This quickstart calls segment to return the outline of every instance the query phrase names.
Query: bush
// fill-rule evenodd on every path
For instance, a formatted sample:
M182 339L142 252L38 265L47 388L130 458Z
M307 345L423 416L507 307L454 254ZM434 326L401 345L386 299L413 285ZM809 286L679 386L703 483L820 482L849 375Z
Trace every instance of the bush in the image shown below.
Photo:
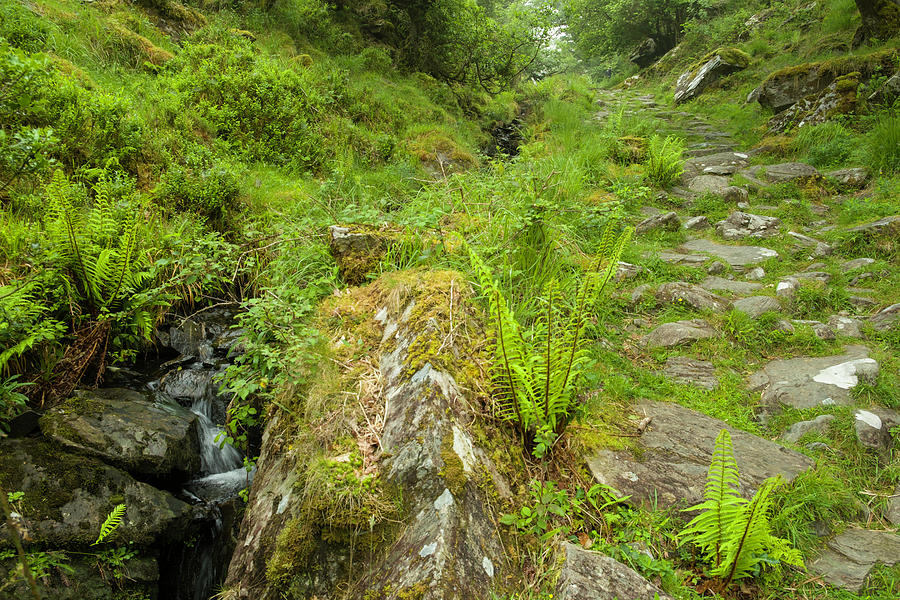
M388 72L393 67L393 62L389 54L385 49L378 47L371 46L366 48L361 52L360 56L362 63L366 70L382 73Z
M654 135L648 140L647 151L648 156L646 176L650 181L663 188L671 186L680 178L683 171L682 158L683 142L680 138L669 136L663 139L658 135Z
M49 31L46 21L40 18L22 4L16 1L0 3L0 38L4 38L12 45L30 52L36 52L44 49Z
M162 177L155 191L155 196L162 207L182 211L192 212L206 219L214 226L221 228L238 209L239 182L234 170L221 166L196 168L177 166L168 170Z

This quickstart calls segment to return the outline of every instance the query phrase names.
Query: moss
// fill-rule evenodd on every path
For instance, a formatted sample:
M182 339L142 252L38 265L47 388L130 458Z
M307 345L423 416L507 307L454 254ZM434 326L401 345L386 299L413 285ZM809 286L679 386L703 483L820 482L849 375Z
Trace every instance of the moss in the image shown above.
M472 154L462 149L458 143L446 132L436 129L431 129L420 134L407 144L410 152L422 162L439 171L448 170L452 171L465 170L476 165L476 160Z
M858 71L863 79L880 70L886 73L891 72L900 56L900 50L894 49L888 49L862 56L842 57L815 63L806 63L784 68L771 73L763 82L762 86L777 81L792 79L798 79L814 73L819 78L832 79Z
M442 442L440 455L444 464L440 472L445 481L447 487L456 498L460 498L464 495L467 478L462 461L453 448L453 436L451 432L445 432Z
M617 139L616 143L613 149L613 160L621 164L628 165L633 164L642 163L646 160L647 152L647 138L630 136L624 136Z
M291 59L293 63L305 68L311 67L314 63L312 57L308 54L299 54Z
M142 62L146 62L156 66L161 66L173 58L172 53L157 46L147 38L132 31L118 22L113 21L109 21L108 26L114 36L116 36L119 45L123 46L133 54L138 61Z
M275 549L266 566L266 578L269 583L279 586L283 585L291 579L297 571L306 566L315 546L316 529L310 520L296 518L289 521L277 536Z

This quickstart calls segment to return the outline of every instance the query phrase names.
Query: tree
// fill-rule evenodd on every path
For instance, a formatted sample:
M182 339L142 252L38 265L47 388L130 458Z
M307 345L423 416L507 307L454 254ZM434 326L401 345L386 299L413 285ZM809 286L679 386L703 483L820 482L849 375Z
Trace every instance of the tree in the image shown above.
M867 40L871 38L886 40L900 33L900 0L855 0L860 13L862 22L855 34L852 45L855 49Z

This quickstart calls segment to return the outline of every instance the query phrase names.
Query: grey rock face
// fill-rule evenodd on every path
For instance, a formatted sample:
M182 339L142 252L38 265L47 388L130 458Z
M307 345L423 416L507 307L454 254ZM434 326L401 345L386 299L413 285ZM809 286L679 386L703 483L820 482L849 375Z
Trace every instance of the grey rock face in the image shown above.
M655 402L643 402L634 408L638 417L648 416L652 419L649 426L639 438L639 458L628 451L602 450L588 460L588 466L597 481L632 496L632 500L646 505L656 499L658 506L691 505L701 500L716 436L723 427L731 433L740 475L741 493L746 497L751 496L766 477L782 474L789 482L798 474L813 466L814 461L798 453L756 436L727 426L724 422L673 403Z
M737 300L734 304L734 309L742 312L755 319L767 312L775 312L780 311L781 306L777 299L770 296L752 296Z
M895 230L895 228L900 228L900 215L895 215L893 216L885 217L881 219L847 229L847 233L879 234L887 230Z
M805 71L782 76L775 76L767 78L760 86L757 100L761 105L771 108L776 112L785 109L806 97L824 90L833 80L834 76L819 73L818 69L812 68Z
M747 280L754 281L758 281L764 278L766 274L764 269L760 267L756 267L748 271L745 276Z
M833 248L828 244L802 234L789 230L788 235L794 242L798 246L804 248L812 248L814 257L822 257L831 255L833 252Z
M657 300L662 303L667 303L685 305L698 310L710 310L716 312L724 312L730 308L730 303L726 299L716 295L700 287L683 282L670 282L659 287L656 293Z
M885 518L894 525L900 525L900 484L898 484L894 490L892 497L888 499L884 514Z
M692 217L685 221L683 227L689 230L698 230L703 229L710 226L709 219L705 216L702 215L698 216Z
M802 409L832 405L848 405L853 402L849 391L861 382L874 383L878 375L879 365L874 359L868 357L868 349L863 346L847 346L845 354L821 357L798 358L772 361L749 378L749 389L762 392L761 400L765 410L769 412L778 410L781 405Z
M720 244L703 239L689 240L681 247L692 252L703 252L724 260L734 267L741 267L751 265L778 256L777 252L771 249L755 246L732 246Z
M900 318L900 302L889 306L881 310L869 319L873 328L877 331L888 331Z
M564 555L562 567L554 596L557 600L616 600L626 598L632 600L671 600L662 591L632 569L606 555L585 550L578 546L564 541L559 549Z
M123 501L128 509L113 539L133 541L135 545L151 545L165 537L175 540L181 539L191 515L191 507L170 494L135 480L125 472L105 464L96 459L67 452L46 441L27 438L0 440L0 482L4 489L23 491L30 504L30 532L35 543L61 548L87 546L95 541L98 532L111 507ZM0 540L9 534L4 527Z
M695 319L662 324L653 331L642 338L642 343L649 348L660 347L668 348L690 343L702 339L711 338L717 335L714 329L705 320Z
M728 291L737 294L749 294L762 288L762 284L727 279L715 276L709 276L700 284L702 288L712 291Z
M844 262L840 265L841 270L845 272L854 270L862 268L870 265L876 263L875 259L865 257L861 257Z
M863 447L880 452L887 453L892 444L890 429L900 424L900 413L889 409L878 408L874 409L856 411L854 429L858 440Z
M746 201L749 197L749 193L744 188L730 185L729 178L717 175L704 174L691 179L688 185L688 189L698 194L703 194L707 193L719 196L729 202L739 202Z
M715 276L722 273L727 272L728 268L725 264L718 260L711 262L707 268L707 272L711 275Z
M686 72L679 76L675 86L674 101L676 105L687 101L696 97L707 87L712 83L725 76L738 70L745 69L745 65L736 64L728 61L722 56L717 54L695 71Z
M200 448L196 415L178 405L151 402L138 393L129 390L110 388L91 392L83 392L49 411L41 418L40 423L44 435L65 447L87 453L135 474L160 476L169 475L187 478L200 469Z
M776 294L778 297L791 298L795 295L799 285L798 279L794 277L787 277L778 282L776 289Z
M712 363L705 361L683 356L675 356L667 358L664 370L665 376L678 383L693 385L708 390L712 390L718 387L719 383Z
M850 168L831 171L826 174L827 177L848 188L859 189L864 188L869 180L870 174L868 169L864 168Z
M749 157L747 154L735 152L721 152L689 159L685 162L682 180L686 183L698 176L707 173L706 169L711 168L717 168L721 171L724 168L733 168L740 169L749 166Z
M779 164L763 166L759 165L751 167L740 172L753 178L758 179L772 183L783 183L793 181L802 181L821 176L817 169L807 164L796 162L788 162Z
M717 222L716 227L717 233L726 240L736 240L749 237L758 238L766 238L778 235L781 224L781 220L775 217L761 216L734 210L726 220Z
M807 566L811 572L822 576L827 583L855 592L861 591L873 567L878 563L892 566L900 562L900 536L893 532L858 529L848 529L829 542L827 548L815 561Z
M652 216L639 223L635 229L636 233L644 233L656 229L664 229L670 231L676 231L681 228L681 223L676 212L669 212Z
M812 432L816 432L823 433L827 431L829 423L834 420L835 416L828 414L817 416L815 419L794 423L782 437L786 441L792 443L797 443L802 436Z
M839 335L860 339L864 337L861 330L862 322L858 319L838 315L834 315L829 318L827 325L831 328Z
M647 270L644 267L625 262L620 261L617 266L615 277L616 281L622 281L634 278Z

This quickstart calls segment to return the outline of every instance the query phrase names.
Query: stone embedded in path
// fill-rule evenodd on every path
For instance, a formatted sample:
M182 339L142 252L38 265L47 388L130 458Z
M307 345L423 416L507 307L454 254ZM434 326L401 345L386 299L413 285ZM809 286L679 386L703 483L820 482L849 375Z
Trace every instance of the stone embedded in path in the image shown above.
M729 301L702 288L685 282L670 282L660 286L655 295L659 302L685 305L698 310L706 309L716 312L724 312L730 308Z
M696 319L673 322L662 324L640 340L647 348L668 348L690 343L703 339L711 338L717 335L715 330L705 320Z
M862 268L870 265L876 263L875 259L865 257L861 257L843 262L840 266L841 271L845 272L854 270Z
M717 243L703 239L696 239L683 243L681 248L691 252L701 252L710 254L726 261L733 267L739 267L746 266L764 261L770 258L777 257L778 253L774 250L757 246L731 246Z
M836 339L836 335L833 329L827 325L819 321L811 320L792 320L793 325L809 326L816 336L816 337L823 340L832 340Z
M720 261L716 260L709 264L707 268L707 272L711 275L715 276L725 272L729 269L725 264Z
M794 181L800 182L821 176L818 170L808 164L796 162L789 162L772 165L758 165L750 167L740 172L743 175L770 183L784 183Z
M890 522L895 525L900 525L900 484L897 484L894 490L892 497L888 499L884 517Z
M560 549L564 556L560 573L553 596L554 600L613 600L626 598L630 600L670 600L672 599L642 576L627 566L603 554L586 550L577 545L566 542L562 542Z
M858 339L863 339L862 326L863 322L861 320L840 315L834 315L829 318L827 323L837 334Z
M828 430L829 423L835 419L835 415L825 414L810 420L794 423L782 437L786 442L793 443L797 443L801 437L811 432L824 433Z
M730 185L728 177L705 174L694 177L688 184L688 189L698 194L704 194L709 193L720 197L729 202L741 202L745 201L749 198L749 194L746 189L736 186Z
M868 347L855 345L847 347L844 354L821 357L810 357L774 360L749 377L749 389L762 392L761 401L766 412L778 411L782 405L800 409L834 405L852 405L851 390L861 382L874 383L879 373L879 363L868 356Z
M858 529L848 529L831 540L822 554L807 567L811 572L822 576L825 582L857 593L862 590L871 571L876 564L894 565L900 562L900 537L895 532Z
M645 401L635 407L635 420L651 417L650 423L638 440L639 446L634 453L630 450L601 450L588 460L588 465L595 479L600 483L611 486L641 504L648 505L655 501L659 507L695 504L701 500L716 436L722 428L728 429L732 436L735 457L739 468L742 495L749 498L765 478L781 474L789 481L815 464L813 460L801 454L759 437L727 426L724 422L673 403Z
M889 330L900 318L900 303L896 303L883 309L870 318L870 323L875 330L883 332Z
M695 266L700 266L708 260L704 255L690 254L668 251L662 251L658 253L659 260L671 264ZM652 256L652 253L647 252L646 257Z
M714 154L709 154L689 159L684 163L682 179L686 183L698 176L703 174L707 168L714 167L731 167L744 168L750 165L748 154L733 152L719 152Z
M781 224L781 220L775 217L762 216L738 211L733 211L726 220L717 222L716 227L717 233L726 240L737 240L748 237L761 238L768 238L778 235Z
M854 427L857 438L863 447L877 451L887 453L891 447L893 442L890 430L900 424L900 413L891 409L881 408L856 410Z
M683 356L672 356L667 359L663 373L670 379L678 383L693 385L708 390L712 390L718 387L719 383L713 366L710 362Z
M817 257L823 257L831 255L833 252L833 248L828 244L810 237L793 231L789 231L788 235L798 247L807 248L812 248L812 256Z
M677 231L682 226L678 216L674 211L665 213L654 215L640 222L635 228L635 232L641 234L656 229L664 229L670 231Z
M711 291L728 291L737 294L748 294L762 288L762 284L728 279L711 275L706 278L700 285L705 289Z
M870 174L867 168L848 168L833 171L826 173L827 177L846 187L858 189L865 187L869 179Z
M900 215L895 215L880 219L875 221L850 228L846 230L849 233L879 234L885 231L900 230Z
M755 319L767 312L780 312L781 306L776 298L769 296L749 296L751 297L742 298L734 302L734 309L744 313L750 317Z
M631 279L648 270L644 267L621 261L618 261L615 277L616 281L621 281Z
M757 268L752 269L746 273L745 278L752 281L758 281L764 278L766 274L764 269L760 267L755 267Z

